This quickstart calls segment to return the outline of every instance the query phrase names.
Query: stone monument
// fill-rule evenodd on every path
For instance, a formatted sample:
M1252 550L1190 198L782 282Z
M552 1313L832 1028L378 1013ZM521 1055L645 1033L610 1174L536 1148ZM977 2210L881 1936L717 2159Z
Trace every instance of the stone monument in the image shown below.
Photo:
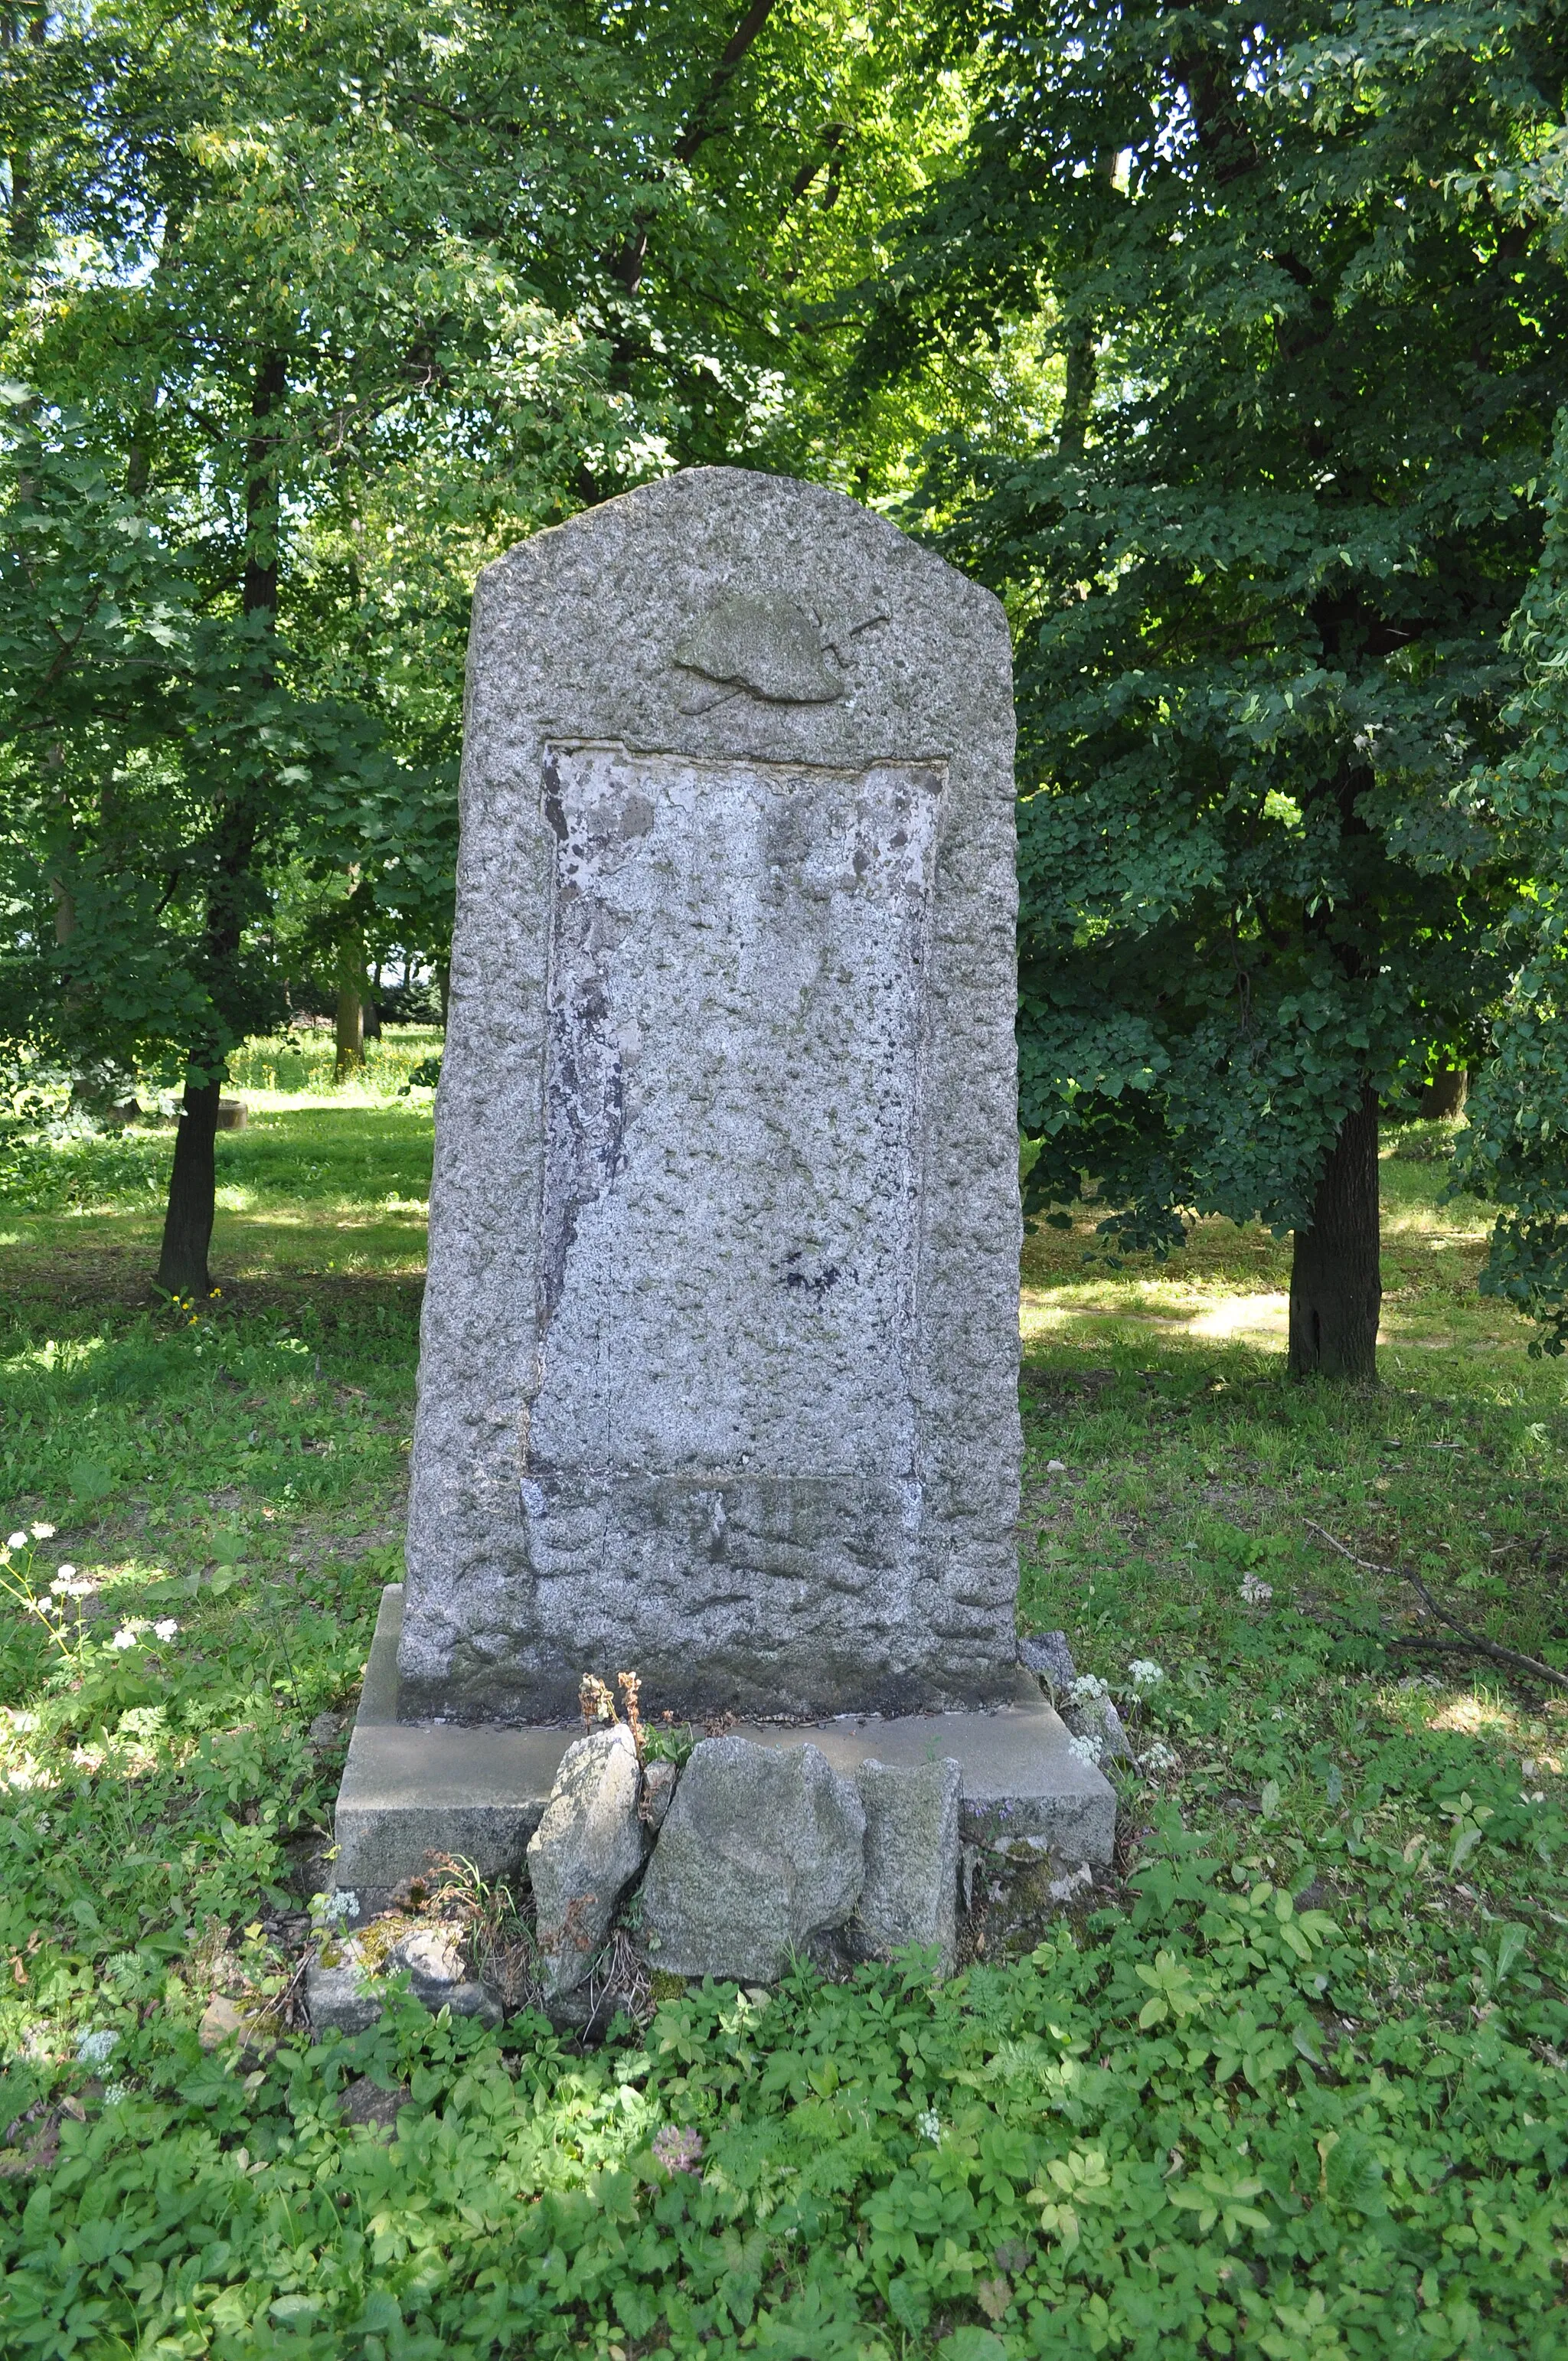
M339 1807L340 1883L370 1887L422 1839L493 1856L525 1840L575 1723L580 1675L635 1670L654 1712L744 1715L785 1740L828 1717L883 1717L860 1755L964 1758L948 1724L1027 1724L1072 1789L1065 1734L1016 1663L1017 1303L1014 745L1008 628L994 598L839 493L783 478L700 468L630 492L511 551L480 577L470 642L456 932L438 1121L404 1597L389 1599ZM1076 1795L1099 1830L1111 1791L1080 1764ZM997 1756L990 1801L1030 1791Z

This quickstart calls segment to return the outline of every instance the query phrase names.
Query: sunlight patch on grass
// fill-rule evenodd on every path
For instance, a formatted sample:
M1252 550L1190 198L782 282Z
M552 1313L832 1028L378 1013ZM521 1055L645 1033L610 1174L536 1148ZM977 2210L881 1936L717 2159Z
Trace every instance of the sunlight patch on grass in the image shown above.
M1074 1324L1092 1321L1112 1327L1137 1324L1167 1333L1179 1332L1199 1338L1279 1343L1288 1328L1288 1297L1279 1292L1232 1294L1222 1290L1197 1287L1178 1279L1126 1280L1124 1277L1091 1285L1042 1290L1026 1288L1021 1291L1020 1329L1025 1339L1058 1334Z
M1515 1737L1518 1715L1496 1697L1470 1692L1454 1697L1440 1712L1430 1718L1429 1728L1463 1732L1467 1735L1497 1734Z
M108 1339L100 1334L60 1340L48 1338L12 1356L0 1364L0 1373L17 1378L28 1371L44 1372L58 1376L80 1369L104 1351Z

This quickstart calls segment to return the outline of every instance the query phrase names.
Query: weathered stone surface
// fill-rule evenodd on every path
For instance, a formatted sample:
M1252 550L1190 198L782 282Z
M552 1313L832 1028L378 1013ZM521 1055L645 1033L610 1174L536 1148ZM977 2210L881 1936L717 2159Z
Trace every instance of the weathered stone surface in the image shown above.
M1119 1759L1133 1761L1133 1751L1117 1708L1101 1682L1091 1677L1080 1677L1073 1686L1065 1717L1069 1726L1084 1743L1092 1748L1096 1764Z
M939 1975L951 1973L954 1956L959 1839L960 1764L949 1758L913 1766L892 1766L874 1760L861 1763L855 1777L865 1817L864 1882L853 1927L858 1946L868 1957L886 1958L910 1946L937 1949Z
M439 1990L444 1994L453 1986L466 1980L461 1933L455 1927L438 1922L427 1927L418 1927L399 1940L389 1952L387 1964L389 1971L407 1970L414 1991L422 1998L426 1990Z
M700 1742L685 1768L641 1887L641 1921L655 1967L670 1972L765 1982L776 1978L814 1933L848 1923L862 1888L865 1813L854 1784L833 1771L818 1749L809 1744L781 1752L730 1735Z
M395 2129L400 2109L411 2102L411 2093L409 2085L401 2084L385 2090L370 2077L365 2075L347 2084L340 2094L340 2104L344 2119L350 2124L379 2129Z
M247 2018L234 2003L224 1994L214 1994L208 2003L198 2026L198 2037L202 2049L210 2051L218 2048L226 2040L243 2035L247 2029Z
M417 1727L400 1718L397 1656L403 1609L403 1586L385 1587L335 1807L334 1881L339 1894L352 1894L356 1905L349 1923L357 1926L400 1904L410 1880L440 1875L436 1864L451 1856L470 1862L483 1878L520 1884L527 1842L539 1824L563 1756L575 1737L571 1728Z
M643 1862L643 1842L638 1813L641 1774L632 1732L623 1724L580 1738L565 1752L539 1827L528 1844L527 1860L536 1905L537 1934L548 1993L568 1992L582 1980L608 1934L620 1893Z
M495 1995L481 1982L465 1981L427 1995L420 1995L433 2015L445 2007L455 2016L471 2018L492 2029L499 2027L504 2020L504 2011Z
M457 936L440 1095L400 1664L404 1719L548 1721L570 1717L582 1668L635 1667L659 1708L798 1715L976 1703L1006 1694L1014 1665L1017 1474L1014 800L1008 631L996 601L883 522L827 489L718 468L649 485L523 544L482 575L471 635Z

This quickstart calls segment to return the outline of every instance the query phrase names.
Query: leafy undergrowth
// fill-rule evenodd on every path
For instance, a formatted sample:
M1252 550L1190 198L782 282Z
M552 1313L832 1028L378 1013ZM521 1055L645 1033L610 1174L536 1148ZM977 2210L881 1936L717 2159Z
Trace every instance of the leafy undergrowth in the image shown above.
M255 2063L128 2021L115 2068L136 2085L63 2121L54 2169L7 2213L4 2330L10 2352L444 2356L758 2353L777 2361L861 2361L934 2349L948 2361L1038 2354L1375 2354L1559 2356L1568 2345L1562 2296L1568 2125L1558 2045L1568 2034L1561 1995L1527 1965L1518 1927L1431 1915L1425 1858L1381 1844L1359 1810L1321 1851L1338 1898L1299 1908L1269 1881L1237 1884L1173 1818L1134 1879L1129 1901L1009 1966L974 1969L934 1993L899 1969L862 1971L850 1987L797 1977L771 1997L708 1987L663 2005L645 2037L576 2058L535 2017L486 2037L406 2007L357 2041L284 2045ZM389 2131L346 2127L339 2094L360 2076L395 2093ZM1500 1861L1565 1834L1533 1818L1486 1839Z
M305 1240L241 1301L196 1319L71 1303L71 1238L51 1232L61 1285L12 1301L0 1398L12 1603L0 1618L0 2350L32 2356L596 2356L596 2360L1018 2361L1032 2356L1568 2356L1568 1905L1563 1780L1568 1718L1547 1686L1404 1643L1433 1637L1404 1566L1474 1629L1558 1664L1563 1381L1474 1316L1436 1390L1389 1356L1389 1385L1366 1397L1287 1386L1267 1346L1136 1317L1150 1282L1031 1253L1024 1616L1069 1630L1080 1665L1127 1693L1130 1658L1160 1660L1135 1715L1116 1879L1023 1959L988 1954L938 1993L899 1967L832 1985L800 1973L773 1995L688 1990L584 2056L530 2015L492 2036L400 2004L372 2035L307 2044L296 1989L342 1752L342 1732L394 1545L416 1346L404 1241L365 1226L385 1179L336 1107L294 1207ZM1439 1164L1400 1170L1411 1315L1438 1327L1452 1292ZM1256 1299L1269 1242L1218 1229L1198 1241L1206 1305ZM214 1992L261 2020L252 2047L203 2050L197 2027ZM328 1272L352 1230L367 1260L352 1285ZM986 1932L983 1874L966 1949Z

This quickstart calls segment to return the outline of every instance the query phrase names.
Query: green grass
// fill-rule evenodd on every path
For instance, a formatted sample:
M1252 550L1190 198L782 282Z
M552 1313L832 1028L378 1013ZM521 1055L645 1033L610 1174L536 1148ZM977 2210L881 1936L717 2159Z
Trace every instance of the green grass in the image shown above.
M213 1316L180 1323L150 1297L168 1131L13 1152L0 1185L0 1496L5 1531L53 1523L2 1571L37 1593L64 1563L91 1588L57 1620L0 1613L0 2349L9 2356L592 2356L600 2361L755 2354L771 2361L1014 2361L1032 2356L1568 2356L1565 1697L1477 1661L1423 1654L1411 1570L1472 1630L1568 1665L1561 1577L1566 1366L1529 1358L1522 1324L1474 1292L1486 1223L1479 1207L1443 1201L1440 1129L1396 1134L1386 1159L1384 1386L1364 1395L1288 1384L1281 1368L1286 1246L1213 1222L1166 1269L1087 1261L1089 1225L1031 1239L1024 1267L1025 1475L1021 1617L1069 1630L1080 1664L1120 1691L1146 1770L1124 1772L1117 1876L1020 1959L981 1864L966 1971L936 1995L896 1968L828 1986L803 1972L767 2002L728 1989L682 1993L586 2056L526 2015L495 2037L401 2006L360 2040L307 2044L291 2001L343 1750L316 1717L351 1708L380 1586L397 1573L431 1142L430 1093L401 1086L430 1041L410 1037L345 1091L279 1065L290 1044L251 1044L239 1074L251 1125L222 1137ZM203 2050L196 2027L214 1991L270 2015L275 2044ZM670 2173L652 2147L661 2125L701 2135L699 2170ZM349 2121L342 2092L389 2089L390 2129ZM1135 1708L1126 1664L1155 1657L1167 1676Z

